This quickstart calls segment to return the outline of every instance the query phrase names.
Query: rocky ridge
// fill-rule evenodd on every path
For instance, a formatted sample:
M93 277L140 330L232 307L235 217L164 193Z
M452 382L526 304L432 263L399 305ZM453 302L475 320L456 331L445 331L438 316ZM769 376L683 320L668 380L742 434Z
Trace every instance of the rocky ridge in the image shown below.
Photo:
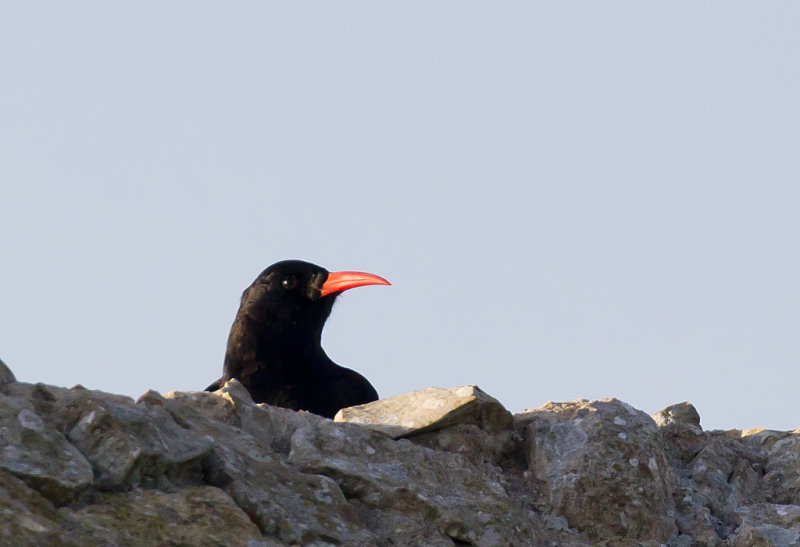
M0 362L0 543L7 545L316 545L501 545L706 546L800 545L800 431L703 431L697 411L688 403L675 404L651 416L616 399L552 403L514 415L475 386L424 390L340 411L334 422L311 414L256 404L235 379L216 392L146 392L138 400L88 389L22 383Z

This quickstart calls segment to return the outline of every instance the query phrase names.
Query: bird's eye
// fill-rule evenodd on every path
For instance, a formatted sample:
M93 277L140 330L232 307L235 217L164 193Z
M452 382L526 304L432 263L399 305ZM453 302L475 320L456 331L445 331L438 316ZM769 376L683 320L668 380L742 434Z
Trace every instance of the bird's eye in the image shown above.
M296 277L292 276L287 276L289 277L285 277L282 281L282 285L284 289L290 290L294 288L297 284L297 280Z

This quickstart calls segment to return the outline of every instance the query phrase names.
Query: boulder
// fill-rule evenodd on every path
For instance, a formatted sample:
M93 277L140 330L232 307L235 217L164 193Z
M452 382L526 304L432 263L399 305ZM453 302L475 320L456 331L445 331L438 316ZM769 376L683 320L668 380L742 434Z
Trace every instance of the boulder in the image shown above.
M42 398L50 396L43 387L26 384L13 383L4 385L7 394L0 394L0 469L15 476L57 505L63 505L74 500L93 483L94 478L91 465L77 447L70 443L46 413L42 412Z
M407 437L426 432L443 429L452 425L470 424L490 433L507 430L513 428L513 420L511 415L498 401L481 390L477 385L467 385L448 389L438 388L430 388L339 410L333 421L363 425L396 438Z
M525 450L530 471L543 486L550 511L565 518L571 527L582 531L589 539L596 540L617 536L642 541L666 542L675 531L675 509L672 497L675 481L667 461L659 428L647 414L613 398L596 401L581 400L569 403L549 403L537 409L524 412L516 418L526 429Z
M3 385L17 381L13 373L1 359L0 361L0 385Z

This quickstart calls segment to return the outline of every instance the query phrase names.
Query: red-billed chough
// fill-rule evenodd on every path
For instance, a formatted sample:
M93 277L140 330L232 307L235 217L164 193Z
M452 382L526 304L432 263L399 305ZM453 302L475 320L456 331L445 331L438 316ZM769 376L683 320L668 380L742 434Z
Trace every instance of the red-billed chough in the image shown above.
M377 392L367 380L355 371L337 365L325 353L321 346L322 329L338 294L351 288L367 285L390 285L388 281L378 276L360 272L332 272L310 263L296 260L288 260L274 264L263 271L243 293L240 306L230 332L225 358L222 378L207 387L206 391L218 390L229 379L236 378L246 387L255 401L297 410L306 410L331 419L339 409L378 400Z

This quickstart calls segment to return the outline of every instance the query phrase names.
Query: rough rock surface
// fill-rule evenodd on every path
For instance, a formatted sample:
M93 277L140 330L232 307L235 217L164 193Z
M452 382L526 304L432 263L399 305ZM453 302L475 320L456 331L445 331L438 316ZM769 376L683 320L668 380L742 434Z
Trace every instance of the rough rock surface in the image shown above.
M432 430L439 430L451 425L464 424L475 425L489 432L509 430L513 428L513 417L498 401L481 390L477 386L471 385L451 389L431 388L410 393L340 410L334 418L335 422L347 422L365 425L373 429L384 432L395 438L406 437Z
M672 493L674 481L661 440L661 431L650 416L615 399L599 401L578 401L570 403L549 403L539 409L518 414L517 420L524 428L524 449L529 468L544 495L549 509L565 518L570 527L579 530L593 540L622 536L666 542L675 532L675 513Z
M650 416L616 399L552 403L511 416L500 403L473 386L424 390L342 411L336 421L266 405L256 405L238 382L232 380L217 392L147 392L137 400L78 387L72 389L16 382L10 370L0 365L0 545L316 545L503 545L707 546L800 545L800 431L703 431L697 411L688 403L676 404Z

